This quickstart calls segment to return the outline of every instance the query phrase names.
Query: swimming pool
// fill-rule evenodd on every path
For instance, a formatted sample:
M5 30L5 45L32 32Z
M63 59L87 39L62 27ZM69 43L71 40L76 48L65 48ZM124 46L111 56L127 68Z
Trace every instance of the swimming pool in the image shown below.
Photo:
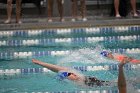
M128 26L113 26L91 27L63 28L27 30L15 30L1 31L0 34L0 76L0 93L59 93L118 93L117 85L111 86L96 86L91 88L83 87L79 86L68 80L60 81L56 79L56 73L54 73L45 68L36 65L31 62L31 58L35 58L45 62L56 64L69 67L76 69L82 73L86 75L95 76L100 79L112 81L117 80L118 72L118 63L107 59L100 56L100 51L106 49L111 51L115 53L121 53L129 55L136 58L140 59L140 25L130 25ZM139 68L140 70L140 65L127 64L125 67L125 72L127 80L127 87L128 93L140 93L140 75Z

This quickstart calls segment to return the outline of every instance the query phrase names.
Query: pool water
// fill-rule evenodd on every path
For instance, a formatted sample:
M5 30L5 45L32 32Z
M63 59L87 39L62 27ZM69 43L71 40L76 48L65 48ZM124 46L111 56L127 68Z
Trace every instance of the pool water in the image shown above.
M61 80L56 79L57 74L31 62L32 58L35 58L41 61L68 67L73 68L77 70L82 74L89 76L94 76L102 80L112 81L116 81L118 76L118 62L106 59L100 55L100 51L105 50L105 49L113 52L114 53L121 53L135 58L140 59L140 25L134 26L123 26L101 27L93 27L73 28L51 29L30 30L12 31L1 31L0 34L0 85L0 93L49 93L47 92L56 93L118 93L117 83L115 83L110 86L100 86L88 87L80 86L68 80L59 81ZM136 65L129 63L124 67L124 70L127 82L127 93L140 93L140 65Z

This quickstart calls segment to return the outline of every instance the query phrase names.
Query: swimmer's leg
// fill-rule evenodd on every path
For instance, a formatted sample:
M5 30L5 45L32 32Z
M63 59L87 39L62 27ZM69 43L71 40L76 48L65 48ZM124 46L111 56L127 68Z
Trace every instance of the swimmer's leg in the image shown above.
M48 0L47 10L48 16L48 22L52 22L53 9L53 0Z
M39 65L47 68L55 72L58 72L62 70L67 71L68 69L64 67L59 66L47 63L45 63L41 61L34 59L32 59L32 62Z
M63 16L64 12L63 14L64 11L63 7L63 3L62 2L64 1L60 0L57 0L57 4L60 17L60 21L64 22L62 21L64 21Z
M124 64L126 63L124 59L120 64L119 66L119 70L118 81L118 85L119 93L127 93L126 88L126 82L124 73L123 68Z

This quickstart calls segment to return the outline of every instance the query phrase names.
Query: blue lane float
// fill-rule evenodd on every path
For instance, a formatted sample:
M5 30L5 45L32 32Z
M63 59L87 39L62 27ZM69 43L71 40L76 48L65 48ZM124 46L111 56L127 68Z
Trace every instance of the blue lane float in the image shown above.
M45 91L41 92L42 91L36 92L23 92L26 93L118 93L120 92L116 89L110 89L112 90L108 89L104 90L106 89L102 90L97 90L83 91L69 91L71 92L67 91L61 91L49 92ZM140 89L138 89L137 88L136 93L139 93L140 91Z
M34 30L20 30L16 31L18 30L6 31L1 31L0 34L0 38L14 36L26 37L35 36L39 36L40 34L40 36L44 35L53 36L63 34L76 34L80 33L93 34L102 34L115 33L113 32L118 33L123 32L127 33L128 31L128 33L132 32L135 33L139 33L140 29L140 26L138 25L134 25L136 26L118 26L112 27L114 26L110 27L95 27L79 28L75 28L69 29L71 28L56 29L50 29Z
M45 68L23 68L21 69L0 69L0 75L11 75L20 74L24 74L39 73L44 73L51 72L49 69ZM111 65L106 65L100 66L102 65L98 66L75 66L71 67L73 68L80 71L84 72L93 71L110 71L108 70L113 71L118 71L119 67L118 69L118 64L115 64ZM138 70L140 66L140 65L138 65L126 64L124 67L125 70L130 70L128 71L133 70Z
M44 45L42 46L46 45L50 45L62 43L76 44L79 43L91 43L98 42L103 41L101 42L105 41L103 42L110 41L108 42L117 41L122 41L120 42L129 41L127 42L131 41L135 42L140 40L140 35L131 35L129 36L115 36L99 37L90 37L74 38L61 38L49 39L43 38L45 39L31 39L23 40L25 39L21 40L1 40L0 42L0 46L37 46Z
M70 50L66 50L64 51L35 51L21 52L0 52L0 59L14 59L29 58L34 57L49 56L61 56L68 55L73 52ZM110 51L112 51L114 53L123 53L136 54L140 53L140 48L136 48L128 49L130 48L124 49L120 48L118 49L110 49Z

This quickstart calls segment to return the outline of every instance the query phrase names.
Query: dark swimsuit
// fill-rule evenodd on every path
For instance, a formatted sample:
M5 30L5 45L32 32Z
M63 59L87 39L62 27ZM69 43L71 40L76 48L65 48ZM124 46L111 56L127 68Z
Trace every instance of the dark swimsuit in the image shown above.
M107 81L98 80L97 78L89 76L86 76L85 79L85 85L92 87L95 86L102 86L107 85L105 83L109 82Z

